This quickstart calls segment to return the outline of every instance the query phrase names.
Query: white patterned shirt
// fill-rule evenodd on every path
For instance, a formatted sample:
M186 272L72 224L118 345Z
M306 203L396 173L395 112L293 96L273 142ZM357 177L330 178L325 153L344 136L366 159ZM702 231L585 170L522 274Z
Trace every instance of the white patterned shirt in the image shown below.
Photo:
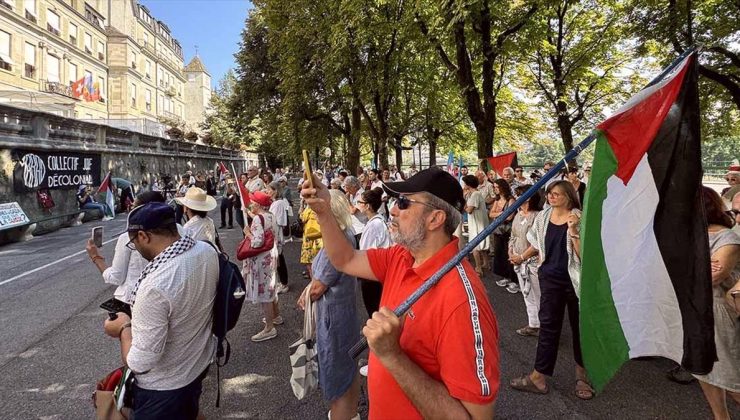
M127 357L127 365L137 374L137 383L141 388L151 390L172 390L186 386L198 377L211 362L215 351L215 338L212 333L212 314L219 274L219 264L216 252L209 244L198 241L192 248L160 265L143 280L138 289L132 313L132 345Z

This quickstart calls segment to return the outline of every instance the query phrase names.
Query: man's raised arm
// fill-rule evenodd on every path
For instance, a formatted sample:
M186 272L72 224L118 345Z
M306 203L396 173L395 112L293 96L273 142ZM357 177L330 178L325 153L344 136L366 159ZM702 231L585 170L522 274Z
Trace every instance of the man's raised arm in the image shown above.
M323 246L333 266L339 271L354 276L372 280L378 280L371 268L365 252L356 250L348 241L345 235L341 230L331 211L330 203L331 197L328 190L315 175L312 175L314 188L310 187L307 180L302 186L301 195L305 201L316 214L321 230Z

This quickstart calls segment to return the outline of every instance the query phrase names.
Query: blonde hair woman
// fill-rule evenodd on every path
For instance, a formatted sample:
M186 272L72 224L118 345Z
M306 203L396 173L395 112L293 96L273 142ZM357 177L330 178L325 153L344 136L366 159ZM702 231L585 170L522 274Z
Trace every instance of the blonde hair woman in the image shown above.
M355 292L356 278L336 270L331 264L323 248L313 261L312 281L308 293L312 301L317 301L316 342L319 361L319 383L325 400L330 401L330 411L329 418L342 419L360 419L357 413L360 391L360 384L357 364L349 355L349 349L360 338L355 301L356 297ZM355 237L352 225L349 202L339 190L330 190L330 206L334 217L350 243L355 244ZM303 308L306 296L304 291L297 304Z

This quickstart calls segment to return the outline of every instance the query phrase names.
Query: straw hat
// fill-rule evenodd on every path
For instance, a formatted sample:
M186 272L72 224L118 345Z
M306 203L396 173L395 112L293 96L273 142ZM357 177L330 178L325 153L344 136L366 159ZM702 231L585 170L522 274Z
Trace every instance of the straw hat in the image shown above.
M216 208L217 204L216 200L211 196L207 195L203 189L196 187L190 187L187 191L184 197L175 198L175 201L179 204L196 211L210 211Z

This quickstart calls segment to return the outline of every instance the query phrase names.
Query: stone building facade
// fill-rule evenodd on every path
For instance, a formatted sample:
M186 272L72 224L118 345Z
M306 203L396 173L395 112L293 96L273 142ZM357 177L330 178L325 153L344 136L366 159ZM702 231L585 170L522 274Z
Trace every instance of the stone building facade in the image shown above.
M60 1L44 0L0 0L0 100L13 102L32 109L40 109L73 118L87 119L108 118L107 98L108 78L106 21L108 1L96 0L64 0ZM87 75L100 86L100 99L95 101L84 101L72 97L71 84Z
M0 102L33 110L51 112L64 117L92 120L108 119L111 125L131 127L158 122L198 130L210 97L210 76L198 57L194 58L186 76L181 46L165 23L156 19L145 6L133 0L0 0ZM71 83L87 76L100 87L100 100L90 101L73 97Z
M111 98L110 118L125 118L129 116L155 120L167 120L175 125L185 121L184 88L186 81L183 69L183 57L181 45L171 34L166 24L154 18L146 7L133 0L121 0L111 3L111 22L108 29L111 76L111 84L116 87Z

